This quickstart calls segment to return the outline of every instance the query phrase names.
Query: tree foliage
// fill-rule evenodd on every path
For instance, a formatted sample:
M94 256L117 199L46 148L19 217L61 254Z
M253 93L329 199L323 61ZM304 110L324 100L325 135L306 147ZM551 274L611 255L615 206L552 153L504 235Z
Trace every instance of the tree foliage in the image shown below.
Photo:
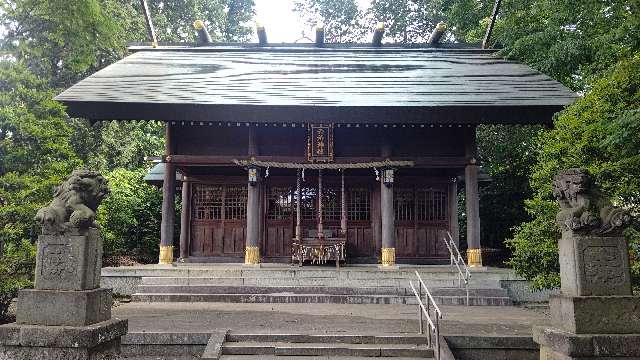
M149 41L139 0L0 0L0 27L3 31L0 46L3 56L0 65L0 255L3 248L23 249L15 245L35 241L37 232L33 219L36 210L50 201L53 189L75 168L86 167L108 173L121 203L119 208L112 206L112 211L135 215L122 220L103 216L105 232L114 236L134 236L130 239L115 239L129 250L136 239L147 247L160 215L160 207L152 189L141 183L130 192L121 190L130 186L134 176L125 171L133 171L136 181L142 181L138 175L145 169L144 156L160 154L164 145L162 124L154 122L101 122L93 124L83 119L69 119L60 104L52 100L55 94L93 72L123 57L128 42ZM242 41L248 38L251 29L246 25L253 15L253 0L148 0L160 41L190 41L194 40L193 21L200 18L207 23L214 38L220 41ZM141 234L135 221L143 219L148 226L149 234ZM141 199L147 201L142 207Z
M496 27L494 41L499 46L504 47L502 55L523 61L577 91L583 91L588 88L588 84L621 59L630 57L640 44L640 31L639 2L626 0L580 1L562 0L558 1L534 0L505 0Z
M636 138L640 120L640 54L627 60L623 60L604 77L593 83L592 88L586 95L557 116L554 130L541 132L538 141L541 149L531 177L531 185L534 190L534 197L527 202L527 209L534 220L521 225L510 243L514 250L514 256L511 263L517 272L534 281L538 287L551 287L559 285L558 270L557 238L559 234L554 221L558 208L552 197L552 178L559 170L574 167L583 167L589 170L602 190L619 206L623 206L637 216L640 212L640 143ZM631 251L637 251L638 238L638 223L626 233L632 244Z
M104 250L106 255L129 255L141 262L157 261L158 251L158 235L160 231L160 221L158 213L162 203L162 194L150 185L145 184L143 178L147 171L144 167L135 170L117 169L105 174L110 184L111 194L103 202L97 213L97 220L103 228L102 234L104 239Z
M0 239L5 243L11 242L18 243L24 239L34 240L34 217L36 210L51 199L53 187L59 184L64 177L81 164L73 149L69 144L73 135L71 127L67 124L63 106L52 100L54 92L48 89L47 82L30 73L24 66L8 61L0 62Z
M303 21L310 27L323 26L325 33L325 40L329 43L341 43L356 42L364 35L362 18L363 14L355 0L297 0L294 4L294 11L298 12Z

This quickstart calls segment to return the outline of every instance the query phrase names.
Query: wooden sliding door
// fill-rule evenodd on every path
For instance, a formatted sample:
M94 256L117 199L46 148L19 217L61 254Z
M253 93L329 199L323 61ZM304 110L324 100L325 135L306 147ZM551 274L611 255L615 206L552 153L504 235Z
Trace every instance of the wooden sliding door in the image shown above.
M191 256L198 257L220 257L243 258L244 250L246 234L246 214L247 192L246 185L206 184L193 183L192 187L191 246Z
M441 259L448 258L448 253L444 244L443 238L450 227L449 220L449 208L448 193L446 185L435 185L422 185L398 187L394 189L394 208L396 231L396 254L399 259L404 259L410 262L420 263L433 259Z

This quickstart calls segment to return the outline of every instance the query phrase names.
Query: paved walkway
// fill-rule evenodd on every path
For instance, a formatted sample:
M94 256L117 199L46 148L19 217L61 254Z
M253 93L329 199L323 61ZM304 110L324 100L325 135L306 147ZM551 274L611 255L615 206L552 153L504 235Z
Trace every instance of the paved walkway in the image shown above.
M206 332L229 329L233 332L242 333L296 333L319 334L331 333L336 334L409 334L417 332L418 326L416 305L350 305L328 304L260 304L226 303L128 303L119 305L113 309L113 317L129 318L129 332L149 331L156 332ZM521 307L451 306L441 306L444 316L441 322L441 330L444 335L529 335L533 325L549 322L547 316L543 311L526 309Z

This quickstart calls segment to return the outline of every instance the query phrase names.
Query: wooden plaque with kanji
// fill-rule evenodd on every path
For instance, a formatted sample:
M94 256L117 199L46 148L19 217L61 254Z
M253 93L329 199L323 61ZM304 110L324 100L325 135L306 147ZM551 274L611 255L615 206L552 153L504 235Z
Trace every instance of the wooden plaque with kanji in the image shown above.
M308 161L313 162L332 162L334 159L333 124L310 124L308 130L307 155Z

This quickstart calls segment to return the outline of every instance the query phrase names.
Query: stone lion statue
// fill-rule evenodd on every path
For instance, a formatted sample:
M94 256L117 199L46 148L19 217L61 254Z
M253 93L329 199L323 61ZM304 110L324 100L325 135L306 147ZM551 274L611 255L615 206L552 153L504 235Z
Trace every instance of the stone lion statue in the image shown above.
M573 168L559 172L553 179L553 195L558 200L561 209L556 218L558 225L564 230L596 234L608 234L621 231L624 225L630 223L630 216L625 210L613 207L610 201L606 198L595 188L590 175L586 169Z
M58 234L73 230L81 231L93 227L98 227L95 222L96 210L102 201L109 193L108 183L106 179L97 172L86 170L75 170L66 181L56 188L53 201L47 206L38 211L35 218L41 225L44 234Z

